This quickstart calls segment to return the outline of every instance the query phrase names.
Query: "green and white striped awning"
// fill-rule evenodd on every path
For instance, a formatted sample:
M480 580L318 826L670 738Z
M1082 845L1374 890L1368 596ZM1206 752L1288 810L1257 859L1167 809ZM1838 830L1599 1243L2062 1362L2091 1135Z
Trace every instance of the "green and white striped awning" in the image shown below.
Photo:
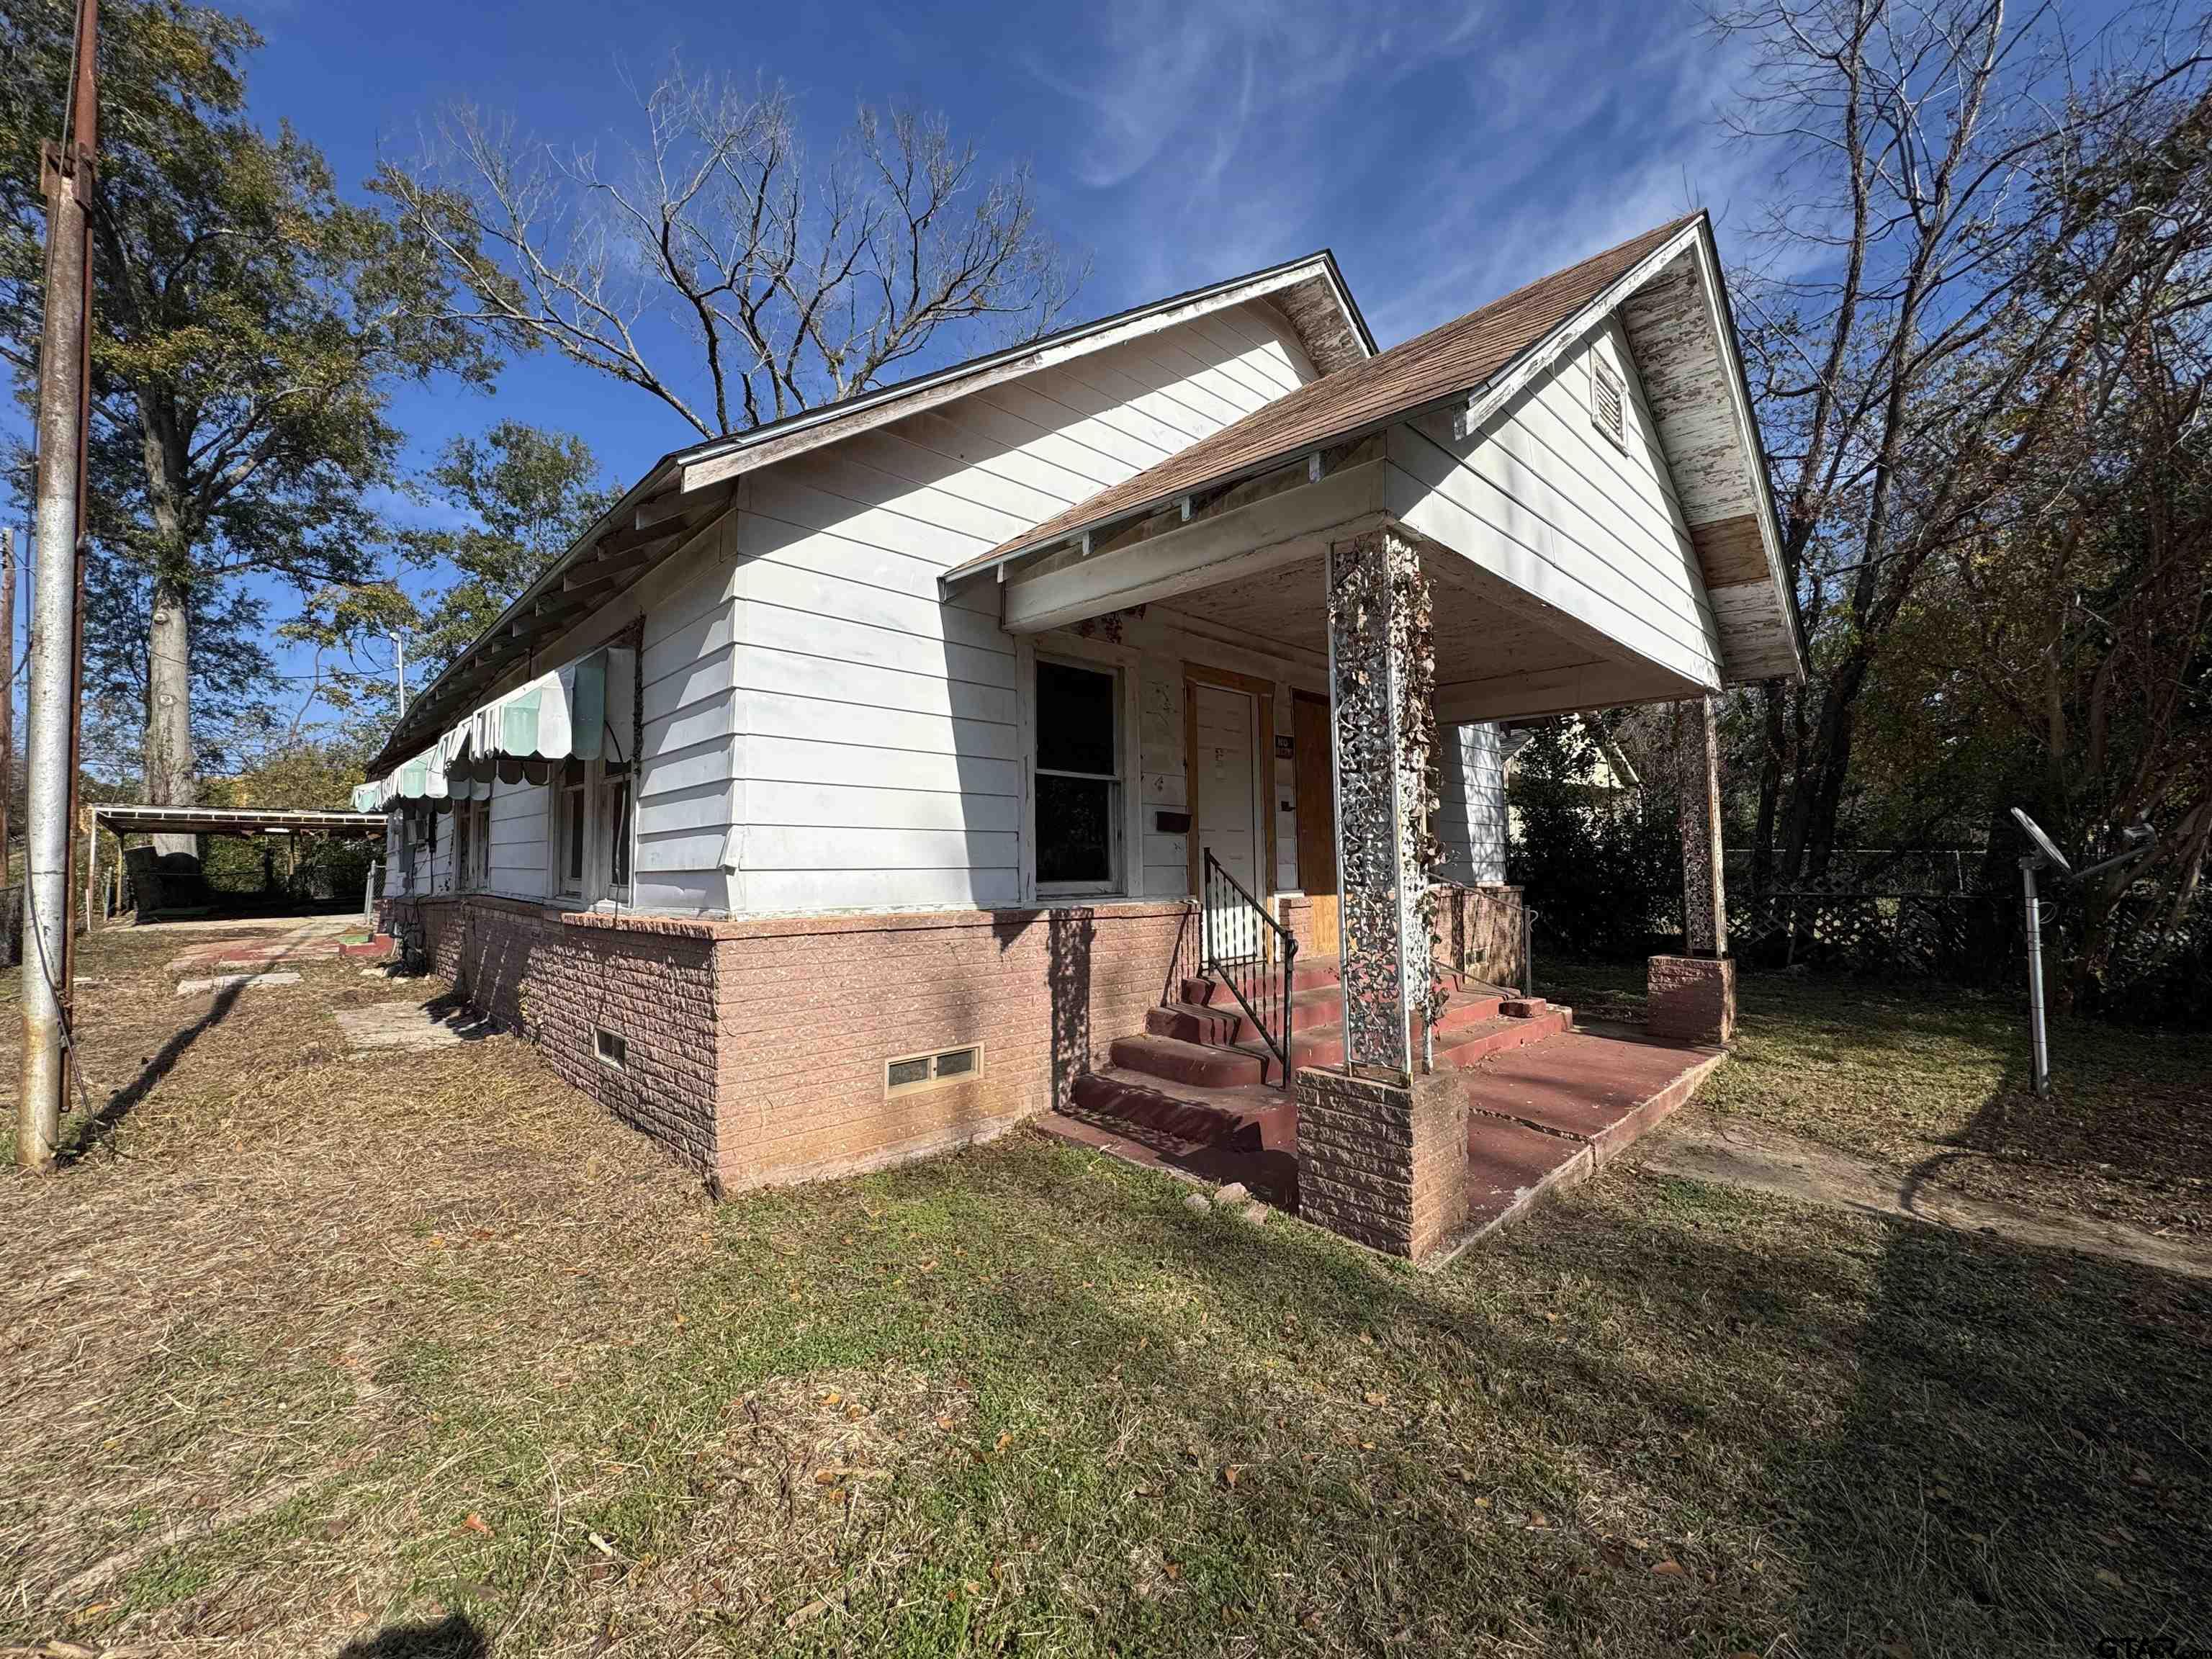
M374 804L361 810L386 810L393 801L487 799L495 778L509 783L544 782L556 763L601 756L626 759L632 744L636 653L629 648L602 647L532 679L482 706L441 735L437 742L381 780L356 790L356 805L374 795Z

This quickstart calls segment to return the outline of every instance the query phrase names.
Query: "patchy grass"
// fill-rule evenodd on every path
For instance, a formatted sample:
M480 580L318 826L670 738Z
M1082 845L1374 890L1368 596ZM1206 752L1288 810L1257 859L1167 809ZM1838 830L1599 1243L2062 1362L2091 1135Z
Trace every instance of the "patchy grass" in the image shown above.
M1747 972L1739 980L1740 1036L1730 1061L1700 1095L1706 1107L1773 1125L1911 1176L1969 1194L2087 1213L2184 1237L2212 1237L2212 1033L2155 1034L2069 1018L2051 1024L2052 1095L2039 1101L2028 1074L2025 998L1906 982ZM1544 994L1588 1012L1640 1018L1644 998L1643 964L1540 963Z
M16 1180L0 1218L0 1251L36 1267L0 1290L0 1389L39 1433L0 1451L0 1545L20 1593L0 1607L0 1643L60 1639L118 1652L580 1653L2082 1654L2106 1634L2212 1642L2200 1578L2212 1552L2212 1291L2188 1281L1615 1170L1437 1276L1407 1272L1279 1219L1261 1229L1183 1208L1183 1188L1032 1136L878 1176L710 1205L694 1183L504 1039L398 1058L344 1055L328 1009L397 993L337 964L235 1002L180 1048L159 1033L191 1024L141 939L95 943L117 1000L87 1007L88 1067L104 1094L167 1052L166 1069L94 1151L52 1181ZM1855 1076L1854 1038L1802 1065Z

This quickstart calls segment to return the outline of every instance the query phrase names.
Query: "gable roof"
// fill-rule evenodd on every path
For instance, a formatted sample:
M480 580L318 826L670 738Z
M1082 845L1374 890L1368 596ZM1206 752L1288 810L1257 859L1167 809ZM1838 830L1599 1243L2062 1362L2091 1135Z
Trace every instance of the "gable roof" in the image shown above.
M1019 554L1070 539L1085 529L1165 504L1178 496L1280 465L1440 403L1456 401L1480 389L1698 219L1693 214L1644 234L1348 368L1299 387L1117 485L1113 485L947 574L952 581Z
M1430 410L1466 404L1473 425L1602 316L1687 261L1707 272L1711 285L1685 267L1680 338L1700 330L1700 361L1710 372L1683 387L1685 398L1719 394L1729 405L1728 517L1691 527L1709 590L1735 590L1736 610L1760 611L1741 632L1762 677L1802 673L1792 607L1780 574L1778 530L1766 489L1765 464L1718 276L1708 218L1703 210L1649 231L1371 357L1296 389L1158 463L946 573L946 587L981 572L1281 466ZM1771 637L1778 618L1784 639Z
M424 745L518 666L648 574L726 508L726 486L743 475L952 400L1244 302L1264 301L1281 313L1323 377L1373 356L1376 342L1327 248L1281 264L1139 305L898 383L665 454L411 702L368 769L376 775ZM573 572L589 562L589 583L573 580Z

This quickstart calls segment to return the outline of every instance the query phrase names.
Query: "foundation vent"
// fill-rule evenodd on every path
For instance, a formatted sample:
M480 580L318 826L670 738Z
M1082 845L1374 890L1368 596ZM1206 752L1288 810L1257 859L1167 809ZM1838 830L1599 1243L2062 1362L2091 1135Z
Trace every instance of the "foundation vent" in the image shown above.
M599 1062L617 1069L626 1067L626 1040L621 1036L602 1027L596 1030L595 1048Z
M931 1054L896 1058L886 1061L885 1094L896 1095L972 1079L982 1074L984 1053L981 1045L971 1045Z
M1593 422L1617 446L1625 448L1624 389L1620 378L1607 366L1593 358L1591 363L1591 405Z

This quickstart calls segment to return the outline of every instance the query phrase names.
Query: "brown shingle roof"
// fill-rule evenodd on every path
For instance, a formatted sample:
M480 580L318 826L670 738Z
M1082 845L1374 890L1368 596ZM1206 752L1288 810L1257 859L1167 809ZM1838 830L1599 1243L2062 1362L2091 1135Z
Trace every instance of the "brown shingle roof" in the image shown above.
M1686 216L1528 285L1491 304L1350 367L1316 380L953 570L946 580L957 579L1016 554L1056 544L1084 531L1332 444L1405 413L1473 391L1488 383L1702 214Z

